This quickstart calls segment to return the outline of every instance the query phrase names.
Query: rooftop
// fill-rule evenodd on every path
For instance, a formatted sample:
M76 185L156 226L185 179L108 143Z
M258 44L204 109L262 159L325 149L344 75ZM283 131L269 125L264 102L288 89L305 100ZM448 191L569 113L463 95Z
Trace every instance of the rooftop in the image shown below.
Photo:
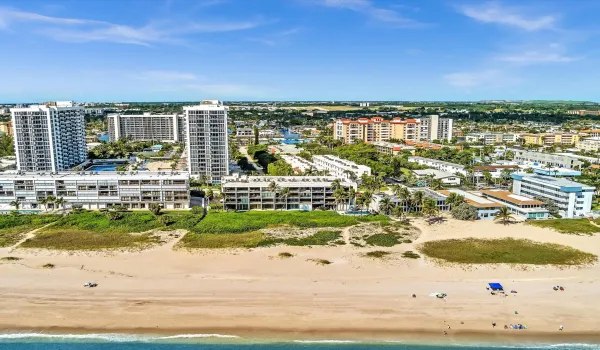
M558 187L565 188L595 189L594 187L573 181L563 178L558 178L550 176L539 175L535 174L523 173L517 173L512 175L514 179L521 180L526 178L531 181L542 183Z
M413 161L422 160L428 162L436 163L439 164L443 164L449 166L461 168L464 168L464 165L453 163L448 162L434 159L421 157L416 156L412 156L408 158L409 161Z
M74 172L58 172L54 173L50 172L24 172L0 173L0 180L45 180L49 179L64 180L105 180L126 179L130 179L134 180L139 179L189 179L189 174L186 172L161 172L139 171L126 172L106 171L97 172L91 171L82 171Z
M527 197L519 195L513 194L512 192L504 190L481 190L482 194L508 202L514 204L518 206L525 205L537 205L539 206L544 204L543 202Z
M481 208L498 208L502 207L502 204L492 201L484 197L480 194L457 189L450 189L448 190L440 190L436 191L446 196L448 196L452 193L463 196L468 204L474 207Z
M441 179L449 177L456 177L456 175L452 173L439 170L435 169L423 169L421 170L412 170L412 172L418 176L434 175L435 180L436 179Z
M224 176L222 182L222 187L246 187L250 186L261 187L268 187L273 182L277 183L279 187L328 187L339 178L332 176L245 176ZM340 183L344 186L356 188L356 183L348 181L343 181Z

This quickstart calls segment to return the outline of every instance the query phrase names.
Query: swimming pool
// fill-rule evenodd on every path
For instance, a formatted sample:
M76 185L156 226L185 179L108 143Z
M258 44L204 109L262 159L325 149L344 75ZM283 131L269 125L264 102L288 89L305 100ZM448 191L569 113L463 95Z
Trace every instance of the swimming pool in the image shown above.
M116 168L120 165L111 164L107 164L109 165L94 165L86 169L86 170L93 171L99 171L97 172L104 171L116 171Z

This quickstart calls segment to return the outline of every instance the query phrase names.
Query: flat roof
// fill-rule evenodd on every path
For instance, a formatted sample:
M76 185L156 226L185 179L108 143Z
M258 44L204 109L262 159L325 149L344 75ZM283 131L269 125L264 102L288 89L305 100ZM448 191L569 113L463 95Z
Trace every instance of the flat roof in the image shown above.
M222 182L222 187L268 187L273 181L282 187L330 187L333 181L338 180L338 178L334 176L240 176L224 176ZM355 187L356 183L348 181L342 181L341 184L350 187Z
M501 203L495 202L475 193L457 189L451 189L447 190L442 190L436 191L448 197L451 193L455 193L459 195L463 196L468 204L474 207L481 208L488 208L492 207L495 208L499 208L503 206Z
M436 179L438 179L450 177L455 177L457 176L453 173L447 172L436 169L421 169L417 170L413 170L411 171L417 175L427 175L431 174L435 176Z
M157 179L189 179L189 174L186 172L161 172L139 171L127 172L105 171L83 171L79 172L60 172L56 173L46 172L10 173L0 173L0 180L119 180L124 179L128 180Z
M569 180L565 178L559 178L550 176L534 174L524 173L513 174L513 179L515 174L517 177L526 178L532 180L536 182L549 184L554 186L563 187L579 187L589 189L593 189L595 187L584 184Z
M524 205L543 205L544 203L538 200L523 196L514 194L512 192L504 190L480 190L483 194L500 199L519 206Z

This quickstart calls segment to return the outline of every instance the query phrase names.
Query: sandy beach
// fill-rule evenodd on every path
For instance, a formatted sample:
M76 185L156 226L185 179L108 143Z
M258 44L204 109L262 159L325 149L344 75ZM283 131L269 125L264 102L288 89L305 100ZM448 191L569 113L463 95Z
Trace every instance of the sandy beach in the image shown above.
M600 265L572 268L494 265L452 266L423 258L415 260L402 258L400 254L427 240L470 237L490 238L511 237L563 244L600 256L600 236L574 236L520 224L504 226L488 221L468 222L450 220L442 224L429 226L419 220L413 223L423 232L415 242L385 249L399 253L383 260L363 257L363 253L377 249L354 247L350 245L334 247L278 247L247 250L221 250L173 251L174 242L142 252L111 252L95 253L0 249L0 256L21 257L20 261L0 263L0 331L15 331L145 333L177 334L184 333L220 333L252 338L319 339L443 339L544 339L550 341L586 341L600 343ZM490 295L486 288L488 282L501 282L507 290L519 291L506 297ZM504 330L503 325L527 324L528 330ZM332 265L320 266L308 259L328 259ZM434 292L446 292L448 297L442 300L428 295ZM295 257L284 259L277 257L279 252L291 252ZM86 281L98 282L98 288L83 288ZM565 286L565 292L552 290L555 285ZM55 264L54 270L41 268L46 263Z

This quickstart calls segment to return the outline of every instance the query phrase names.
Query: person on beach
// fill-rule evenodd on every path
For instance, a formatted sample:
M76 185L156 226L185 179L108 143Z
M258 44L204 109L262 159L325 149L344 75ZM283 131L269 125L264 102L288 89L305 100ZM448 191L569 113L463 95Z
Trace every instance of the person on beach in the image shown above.
M563 325L560 325L559 330L559 331L563 331L563 327L564 329Z
M443 335L446 336L447 334L446 330L445 332L444 330Z
M496 324L494 321L492 324L493 328L497 327L496 326Z

